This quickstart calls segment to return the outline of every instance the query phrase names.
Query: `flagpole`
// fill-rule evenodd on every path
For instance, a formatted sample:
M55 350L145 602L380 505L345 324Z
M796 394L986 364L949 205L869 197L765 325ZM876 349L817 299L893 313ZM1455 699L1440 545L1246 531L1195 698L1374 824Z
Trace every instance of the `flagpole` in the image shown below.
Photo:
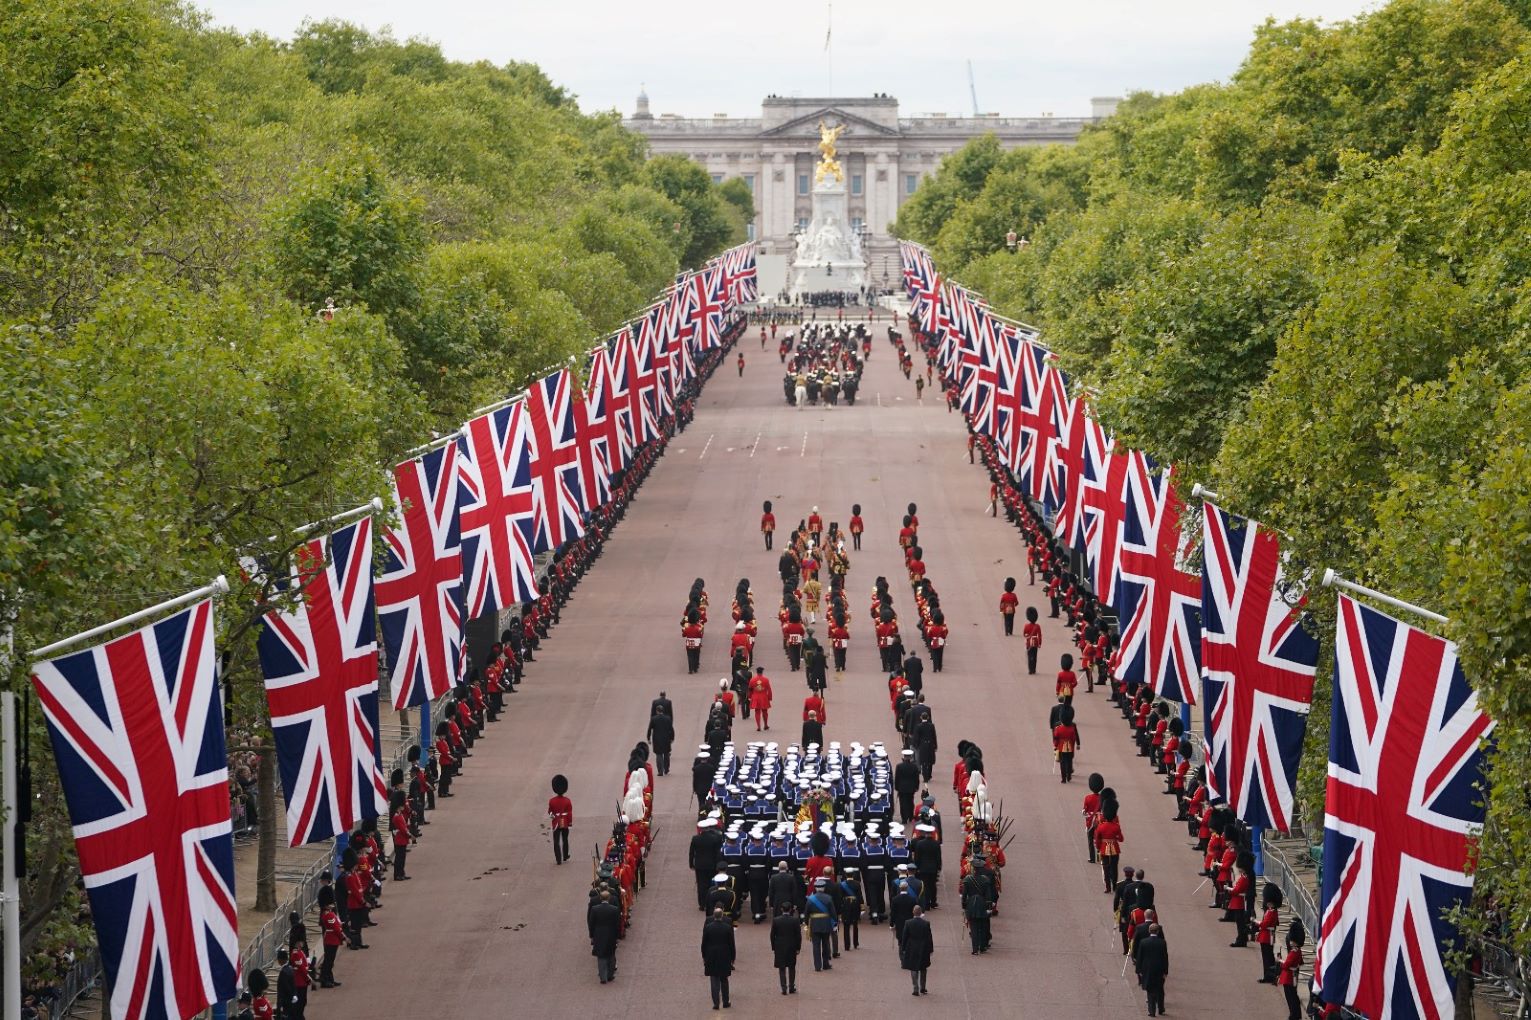
M376 512L380 512L385 508L381 497L374 497L373 499L359 507L340 513L326 519L309 523L293 529L293 534L304 534L320 530L327 527L336 527Z
M828 98L834 97L833 76L832 26L833 5L831 0L827 3L828 13L825 49L828 56L828 73L829 83Z
M1376 590L1345 579L1332 568L1326 568L1322 581L1324 587L1336 587L1367 596L1392 607L1411 612L1437 623L1446 624L1450 621L1447 617L1416 605L1387 595Z
M4 948L3 974L4 980L3 1015L6 1020L21 1020L19 890L20 862L17 858L20 830L20 809L17 778L19 756L17 752L16 695L8 691L0 694L0 766L4 780L0 785L0 805L3 809L3 874L0 878L0 926L3 930ZM7 647L3 663L8 673L10 660Z
M73 636L31 651L28 656L34 661L43 659L96 637L139 622L157 614L170 611L205 598L227 594L230 589L225 576L220 574L209 584L190 592Z

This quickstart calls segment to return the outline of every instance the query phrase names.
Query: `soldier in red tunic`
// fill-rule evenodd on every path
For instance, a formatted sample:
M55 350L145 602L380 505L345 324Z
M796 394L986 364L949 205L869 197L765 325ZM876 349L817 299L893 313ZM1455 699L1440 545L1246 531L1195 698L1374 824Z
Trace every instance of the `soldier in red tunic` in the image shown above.
M562 865L569 857L569 831L572 826L573 817L571 800L566 796L568 789L568 779L559 773L552 778L551 786L553 795L548 802L547 809L551 831L556 865Z
M694 674L698 672L704 631L700 621L700 614L698 610L692 608L688 612L681 631L687 660L688 674Z
M773 548L773 537L776 524L775 518L772 512L772 502L768 500L763 502L763 510L760 523L760 529L764 537L765 549L769 551Z
M861 550L861 537L864 530L864 524L861 514L861 504L853 504L848 526L853 542L853 549L857 551Z
M820 723L827 723L827 714L826 707L823 697L815 691L805 698L803 709L803 721L807 720L810 714L814 714Z
M1007 637L1013 636L1014 619L1018 606L1018 598L1015 593L1016 581L1014 577L1007 577L1004 583L1004 589L999 601L999 610L1001 614L1004 628L1004 632Z
M846 667L846 659L850 634L846 622L847 618L844 609L836 609L832 615L832 621L827 630L832 649L835 673L835 677L837 681L841 679L841 675Z
M800 608L794 604L788 608L787 620L782 629L791 671L795 672L799 670L802 660L802 647L806 631L802 621Z
M749 681L749 699L750 707L754 713L758 732L762 729L769 730L769 716L773 695L771 683L764 673L763 667L756 667L755 676Z
M1276 932L1279 926L1279 912L1283 899L1280 889L1273 885L1267 884L1264 894L1264 910L1257 929L1256 940L1260 947L1262 960L1262 977L1258 983L1275 984L1278 970L1274 954L1274 941Z
M1065 652L1060 659L1060 669L1057 674L1055 692L1065 705L1070 705L1079 680L1073 669L1073 656Z
M814 505L807 519L807 531L815 546L820 545L823 526L823 522L818 507Z
M1027 622L1023 627L1023 640L1025 644L1029 675L1035 675L1039 652L1042 642L1042 630L1038 621L1038 614L1036 608L1028 606L1025 612Z
M1115 800L1102 804L1102 820L1097 824L1095 832L1095 848L1101 862L1106 894L1113 892L1116 887L1121 844L1125 841L1122 828L1117 819L1118 809Z
M937 609L931 613L931 622L925 629L925 635L932 661L932 672L941 673L944 667L944 656L945 646L950 632L944 621L944 615L941 610Z
M1102 799L1099 794L1104 787L1104 780L1100 773L1092 773L1087 779L1088 792L1083 799L1082 812L1086 834L1088 857L1088 863L1092 864L1096 863L1095 830L1101 820Z
M1081 746L1078 730L1074 723L1074 712L1071 706L1064 705L1060 714L1059 724L1054 727L1052 734L1053 745L1059 766L1061 783L1071 782L1073 771L1073 759L1076 749Z

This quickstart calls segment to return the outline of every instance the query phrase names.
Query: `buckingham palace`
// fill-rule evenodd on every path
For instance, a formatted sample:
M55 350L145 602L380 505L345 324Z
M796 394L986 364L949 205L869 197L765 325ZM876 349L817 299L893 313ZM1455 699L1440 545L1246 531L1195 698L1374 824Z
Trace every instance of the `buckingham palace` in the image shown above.
M752 236L760 242L764 268L791 252L795 232L804 228L810 218L812 182L822 121L846 126L838 144L846 177L851 228L861 234L873 285L885 285L884 277L897 262L896 242L889 230L902 203L914 193L922 179L936 170L942 158L976 137L993 133L1004 147L1075 142L1084 127L1111 114L1120 100L1113 97L1092 99L1092 117L950 116L940 113L901 117L897 98L884 94L856 98L766 97L759 118L716 115L699 119L652 113L648 96L640 91L635 112L623 124L648 138L653 154L683 154L704 166L716 181L742 177L755 197L756 215Z

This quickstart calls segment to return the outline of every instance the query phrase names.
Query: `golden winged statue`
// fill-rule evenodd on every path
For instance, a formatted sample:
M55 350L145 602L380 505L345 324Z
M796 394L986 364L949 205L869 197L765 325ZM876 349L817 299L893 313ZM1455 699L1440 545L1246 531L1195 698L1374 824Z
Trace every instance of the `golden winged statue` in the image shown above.
M815 183L820 183L829 178L843 182L844 176L841 165L837 158L836 142L847 126L842 124L831 127L821 120L818 125L821 138L818 147L822 157L816 167Z

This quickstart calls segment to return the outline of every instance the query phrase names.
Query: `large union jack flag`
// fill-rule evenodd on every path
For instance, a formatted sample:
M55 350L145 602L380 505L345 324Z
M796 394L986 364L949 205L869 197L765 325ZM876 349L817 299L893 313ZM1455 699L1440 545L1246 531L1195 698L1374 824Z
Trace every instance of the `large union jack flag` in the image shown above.
M1125 451L1116 449L1114 436L1107 436L1102 460L1092 475L1088 475L1080 490L1086 551L1093 589L1108 606L1119 609L1119 556L1126 511L1125 496L1130 459Z
M722 341L723 315L725 308L723 270L721 265L714 263L692 273L683 286L685 297L683 304L695 350L704 353L720 345Z
M1086 496L1089 487L1103 480L1111 442L1105 431L1090 413L1090 409L1083 399L1072 398L1064 403L1063 423L1063 438L1055 447L1057 458L1056 470L1062 484L1060 504L1054 523L1054 535L1069 547L1081 552L1088 552Z
M677 291L662 302L650 308L641 318L639 324L639 346L648 348L656 374L656 384L652 390L655 417L660 420L673 413L674 398L686 380L695 374L692 352L692 337L698 325L687 319L684 292Z
M1019 447L1011 450L1012 468L1017 474L1021 487L1034 500L1056 508L1062 501L1057 475L1053 469L1058 460L1054 447L1062 433L1061 419L1066 405L1066 383L1062 372L1052 364L1050 351L1028 338L1023 338L1016 349L1020 356L1021 397L1018 417Z
M656 364L652 329L644 329L642 322L637 334L627 333L628 341L625 346L628 416L635 446L659 437L658 410L659 370ZM670 301L676 300L672 294Z
M458 458L464 490L460 521L468 619L474 619L488 612L538 598L530 538L535 526L530 457L524 400L518 401L474 419L463 426Z
M560 369L538 381L529 388L526 399L526 412L530 422L530 442L529 464L533 498L535 524L532 547L534 553L557 549L584 533L581 514L586 502L584 498L578 434L573 409L575 399L572 372Z
M1321 919L1314 969L1323 1000L1348 1006L1374 1019L1453 1016L1454 979L1442 956L1461 941L1442 913L1471 897L1473 845L1484 817L1482 790L1483 743L1493 726L1462 674L1454 644L1420 631L1341 594L1338 599L1330 752L1326 795Z
M372 523L369 515L326 536L311 539L298 551L291 574L277 585L299 592L294 608L273 610L263 617L258 649L264 677L286 807L288 835L292 846L329 839L384 811L388 793L378 766L378 659L375 632L372 562Z
M1182 517L1184 506L1174 486L1172 465L1156 477L1149 458L1139 450L1130 452L1124 522L1119 553L1119 582L1122 619L1121 642L1112 665L1114 675L1123 680L1147 683L1159 696L1186 704L1195 704L1195 684L1200 672L1200 577L1180 569L1186 550Z
M633 448L630 433L622 417L621 408L626 406L625 357L603 344L592 351L589 369L589 382L585 393L586 415L592 436L591 443L609 478L624 469L630 461Z
M573 412L579 448L581 476L581 491L584 509L591 512L606 502L610 495L610 471L608 467L606 449L606 433L603 425L593 422L591 416L592 404L587 388L579 385L579 379L576 373L571 381L575 387L573 397ZM595 381L592 371L591 384Z
M115 1018L186 1018L236 994L239 954L226 752L215 662L212 604L205 601L151 626L104 644L38 664L32 679L46 719L70 817L101 956L111 984L111 1015Z
M1205 502L1203 523L1202 644L1205 731L1209 747L1208 785L1213 798L1227 801L1240 819L1251 825L1288 831L1295 783L1316 671L1318 641L1302 626L1302 598L1290 604L1285 597L1278 536L1270 529Z
M394 496L402 518L400 528L384 527L385 566L377 580L378 613L386 650L394 706L401 709L431 701L452 688L459 678L464 650L463 632L465 612L459 510L461 488L457 444L453 442L395 467Z

